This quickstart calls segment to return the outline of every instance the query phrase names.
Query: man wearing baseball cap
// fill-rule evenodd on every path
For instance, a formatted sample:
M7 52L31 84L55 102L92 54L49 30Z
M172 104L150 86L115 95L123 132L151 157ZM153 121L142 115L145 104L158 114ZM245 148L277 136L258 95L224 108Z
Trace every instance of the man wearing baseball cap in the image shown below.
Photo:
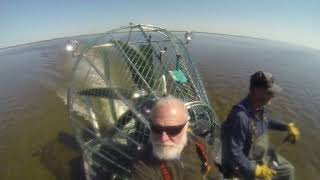
M233 178L235 177L248 180L253 179L265 179L269 180L273 179L290 180L294 180L294 167L286 160L281 156L270 149L268 141L268 130L270 129L274 130L287 131L289 136L285 139L293 143L294 143L298 140L300 135L297 127L292 123L287 124L270 118L266 116L265 105L269 104L272 98L281 92L281 88L275 83L272 74L267 72L259 71L250 76L250 87L248 96L243 99L239 104L234 106L227 118L222 125L222 165L225 176Z

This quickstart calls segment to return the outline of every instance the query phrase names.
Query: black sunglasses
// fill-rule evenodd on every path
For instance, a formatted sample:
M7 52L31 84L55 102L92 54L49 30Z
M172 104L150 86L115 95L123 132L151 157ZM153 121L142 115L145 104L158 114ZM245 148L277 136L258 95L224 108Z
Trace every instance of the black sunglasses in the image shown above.
M270 96L274 97L275 96L274 92L273 92L269 90L267 90L267 94Z
M162 126L151 123L151 131L156 134L162 134L163 132L167 132L165 133L171 136L174 136L179 134L185 126L187 122L185 122L185 123L181 125L171 126Z

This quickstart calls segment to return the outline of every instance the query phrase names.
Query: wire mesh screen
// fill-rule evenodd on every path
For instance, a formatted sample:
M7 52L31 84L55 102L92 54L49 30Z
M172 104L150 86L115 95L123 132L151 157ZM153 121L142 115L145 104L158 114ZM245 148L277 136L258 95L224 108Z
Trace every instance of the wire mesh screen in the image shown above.
M106 32L94 41L84 47L77 57L74 69L73 79L68 90L68 107L77 138L84 152L84 159L90 172L94 175L113 176L127 176L130 172L130 165L137 151L148 142L149 132L149 113L156 100L165 95L170 95L180 98L185 102L191 118L190 122L195 134L203 136L212 144L217 134L215 130L219 125L214 112L211 108L196 68L183 42L173 34L161 28L149 25L130 25L130 26L117 29Z

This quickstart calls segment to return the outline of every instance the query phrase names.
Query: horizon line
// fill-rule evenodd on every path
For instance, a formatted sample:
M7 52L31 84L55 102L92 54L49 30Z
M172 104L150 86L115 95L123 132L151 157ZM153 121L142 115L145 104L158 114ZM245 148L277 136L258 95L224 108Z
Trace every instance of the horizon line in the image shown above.
M312 49L318 51L320 51L320 48L311 47L306 45L298 44L295 43L278 40L274 40L260 37L258 37L243 35L230 34L211 32L202 31L176 30L167 30L170 32L187 32L196 33L207 34L218 35L235 37L242 38L254 39L259 40L268 41L272 41L284 43L288 44L302 47ZM4 47L0 47L0 50L10 49L13 48L28 45L44 42L49 41L67 38L79 37L86 36L90 36L103 34L107 32L109 31L106 31L106 32L98 33L94 33L78 35L68 36L64 37L60 37L49 39L42 40L31 42L20 44Z

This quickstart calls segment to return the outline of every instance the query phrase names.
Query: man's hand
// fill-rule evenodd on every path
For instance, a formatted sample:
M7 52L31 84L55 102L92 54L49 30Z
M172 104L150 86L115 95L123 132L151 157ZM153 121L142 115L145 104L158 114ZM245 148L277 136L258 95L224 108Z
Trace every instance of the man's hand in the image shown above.
M266 165L257 165L256 168L255 173L256 177L263 178L261 179L267 180L271 180L274 175L276 175L276 171L274 170L273 170Z
M299 129L295 126L296 125L292 122L288 124L288 129L289 133L288 137L290 142L293 144L295 144L300 138L300 134Z

